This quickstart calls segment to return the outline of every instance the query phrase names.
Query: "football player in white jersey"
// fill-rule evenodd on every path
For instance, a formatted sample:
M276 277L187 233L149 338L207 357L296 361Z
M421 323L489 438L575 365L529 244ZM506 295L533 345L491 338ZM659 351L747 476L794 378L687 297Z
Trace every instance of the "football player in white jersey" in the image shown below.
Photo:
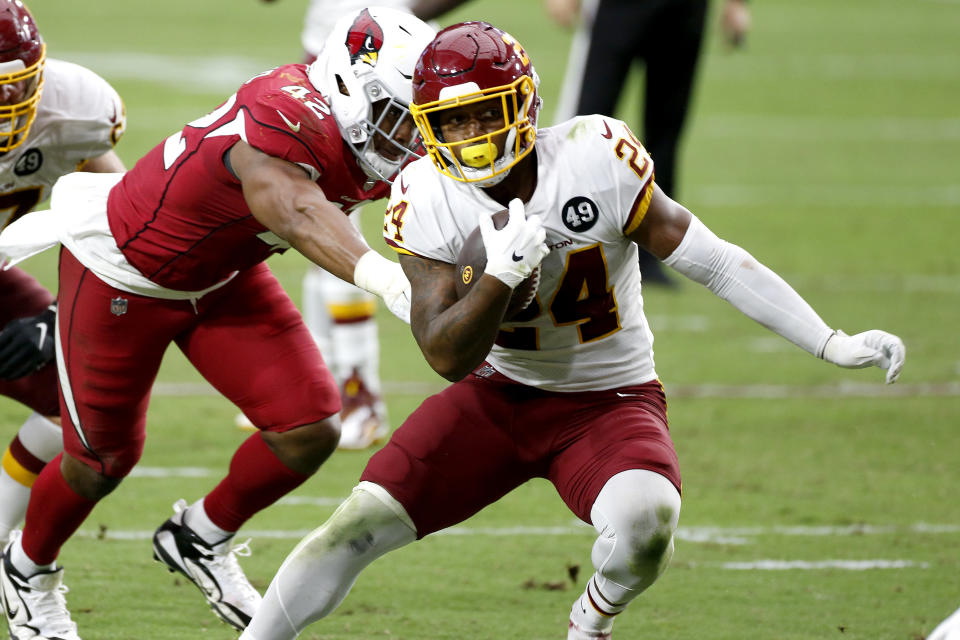
M340 448L357 450L366 448L383 441L389 432L388 416L382 397L379 369L380 351L377 322L375 318L376 298L369 293L311 264L303 280L302 310L304 319L340 386L342 403ZM371 3L364 0L311 0L306 13L301 37L306 63L313 63L335 23L341 16L359 11ZM411 13L424 20L429 20L460 4L465 0L380 0L375 4ZM351 221L359 227L361 210L357 208L350 215ZM238 418L238 425L249 427L249 420L241 414Z
M442 30L422 54L415 71L412 110L429 156L411 163L394 182L384 229L386 241L397 250L412 287L411 329L430 365L454 384L424 401L368 463L354 492L325 524L303 539L279 570L242 640L289 640L340 604L364 566L386 552L462 521L533 477L549 478L570 510L598 531L591 556L595 571L570 610L567 640L610 639L614 618L658 578L670 562L681 503L681 483L676 454L668 431L665 396L654 367L651 336L642 306L637 247L641 244L679 272L706 287L755 320L814 355L844 367L880 366L890 384L898 378L906 354L900 338L879 329L851 336L830 328L790 286L741 248L721 240L684 207L668 198L655 184L652 160L624 123L604 116L578 117L549 129L535 129L540 104L537 75L524 49L508 34L484 22L467 22ZM458 299L456 262L467 237L480 224L487 266L468 293ZM504 322L513 289L540 267L539 291L529 307ZM491 214L509 208L507 224L496 230Z
M125 168L113 149L125 129L124 107L118 95L108 83L87 68L45 57L45 46L30 12L19 0L0 0L0 230L48 198L51 187L59 177L77 170L95 172L122 172ZM26 272L15 267L0 273L0 394L22 403L33 410L4 453L0 475L0 542L4 547L11 530L23 520L31 487L43 465L57 455L62 449L56 367L53 358L55 308L53 296Z

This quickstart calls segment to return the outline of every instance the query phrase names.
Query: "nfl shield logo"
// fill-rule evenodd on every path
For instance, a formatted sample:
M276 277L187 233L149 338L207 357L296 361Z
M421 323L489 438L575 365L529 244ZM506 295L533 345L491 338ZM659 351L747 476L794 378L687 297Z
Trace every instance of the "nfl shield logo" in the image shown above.
M120 297L116 297L111 300L110 307L110 311L113 315L118 316L124 315L127 311L128 305L128 300L124 298Z

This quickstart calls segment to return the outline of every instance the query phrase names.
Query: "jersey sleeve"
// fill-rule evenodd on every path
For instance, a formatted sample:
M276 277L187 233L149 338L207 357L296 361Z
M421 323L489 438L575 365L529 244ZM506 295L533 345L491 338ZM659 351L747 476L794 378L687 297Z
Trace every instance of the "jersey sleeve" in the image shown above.
M63 130L69 133L60 142L64 148L72 149L85 160L97 157L111 150L119 141L126 129L125 107L119 95L109 83L91 70L75 64L52 59L53 72L45 83L44 91L56 91L62 98L56 102L70 105L63 115L70 123L64 122Z
M436 171L428 158L421 158L405 168L393 183L390 197L384 217L383 233L386 244L399 254L413 255L455 264L464 233L457 228L454 218L448 214L449 205L443 195L443 190L437 182Z
M344 145L333 115L321 96L310 87L304 86L301 77L293 74L286 78L290 83L285 85L282 68L274 72L274 76L259 83L256 79L237 94L247 112L245 127L246 142L262 152L301 165L315 181L324 173L327 167L343 162Z
M639 226L647 212L654 190L654 162L639 140L624 122L603 116L589 116L586 125L597 133L602 142L593 149L600 155L594 160L607 176L604 181L608 186L608 197L613 198L612 209L618 212L620 217L618 221L623 234L628 235Z

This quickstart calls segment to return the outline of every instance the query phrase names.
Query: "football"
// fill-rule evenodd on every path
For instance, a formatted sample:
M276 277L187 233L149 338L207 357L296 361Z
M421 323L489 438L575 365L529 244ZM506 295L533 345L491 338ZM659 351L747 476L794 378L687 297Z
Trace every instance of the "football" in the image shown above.
M463 298L482 275L486 266L486 257L485 250L479 226L466 239L458 257L456 291L458 299ZM521 311L527 308L534 299L536 295L540 279L540 266L515 288L504 315L504 320L508 321ZM504 210L493 214L493 221L495 229L501 229L506 223L508 219L508 211Z

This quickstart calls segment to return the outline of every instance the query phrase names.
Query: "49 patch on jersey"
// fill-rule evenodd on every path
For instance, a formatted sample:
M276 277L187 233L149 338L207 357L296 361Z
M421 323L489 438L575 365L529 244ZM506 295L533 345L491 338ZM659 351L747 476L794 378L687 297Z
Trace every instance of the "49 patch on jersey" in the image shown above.
M25 176L34 173L40 169L43 163L43 154L38 148L32 148L25 151L18 160L14 167L14 173L18 176Z

